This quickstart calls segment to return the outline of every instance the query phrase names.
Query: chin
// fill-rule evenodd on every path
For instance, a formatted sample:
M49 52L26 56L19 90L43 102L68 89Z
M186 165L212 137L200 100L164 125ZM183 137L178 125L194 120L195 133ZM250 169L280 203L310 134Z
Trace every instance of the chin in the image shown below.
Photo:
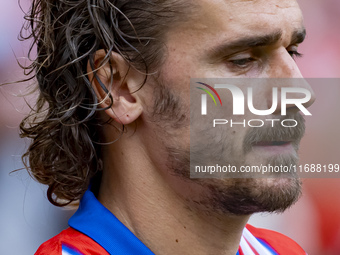
M248 215L260 212L282 212L293 205L299 198L301 194L301 182L299 178L295 177L293 178L257 178L229 179L219 183L215 181L213 184L208 185L209 191L209 197L207 199L205 204L212 208L216 212L223 214L244 215Z

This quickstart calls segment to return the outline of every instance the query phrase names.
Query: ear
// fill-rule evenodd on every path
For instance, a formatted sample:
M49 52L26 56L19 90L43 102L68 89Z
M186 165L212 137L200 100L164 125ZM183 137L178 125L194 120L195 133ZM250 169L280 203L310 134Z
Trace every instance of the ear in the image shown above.
M103 50L99 50L95 54L92 60L88 61L87 69L88 77L97 96L101 108L106 108L105 113L117 122L126 125L135 121L142 113L143 109L138 96L138 93L132 93L138 90L144 80L143 75L130 66L124 58L120 54L113 52L107 53Z

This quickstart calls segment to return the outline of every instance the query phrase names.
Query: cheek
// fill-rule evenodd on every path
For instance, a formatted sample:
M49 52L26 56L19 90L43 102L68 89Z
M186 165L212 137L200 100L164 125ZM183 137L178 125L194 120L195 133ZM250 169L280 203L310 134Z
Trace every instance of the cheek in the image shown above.
M200 56L203 52L199 48L189 44L190 38L186 40L184 39L179 42L169 42L167 49L168 49L166 58L161 68L160 73L164 81L170 84L178 84L177 89L183 90L183 83L188 87L190 82L190 78L199 78L204 77L204 72L206 68L200 60ZM186 38L186 36L183 37ZM184 42L187 41L187 43Z

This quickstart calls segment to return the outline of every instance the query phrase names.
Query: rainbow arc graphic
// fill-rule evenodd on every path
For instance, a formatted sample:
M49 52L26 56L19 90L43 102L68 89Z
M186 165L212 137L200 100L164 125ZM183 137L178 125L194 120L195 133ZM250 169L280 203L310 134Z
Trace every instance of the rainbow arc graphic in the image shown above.
M215 104L215 106L217 106L217 102L216 102L215 98L212 93L208 90L209 89L214 93L217 97L222 107L222 102L220 97L216 90L211 86L207 84L201 82L197 82L197 83L206 87L209 88L207 89L203 88L199 87L195 87L198 89L202 90L206 93L211 97ZM206 115L207 113L207 101L206 96L204 93L202 96L202 107L201 111L202 115Z

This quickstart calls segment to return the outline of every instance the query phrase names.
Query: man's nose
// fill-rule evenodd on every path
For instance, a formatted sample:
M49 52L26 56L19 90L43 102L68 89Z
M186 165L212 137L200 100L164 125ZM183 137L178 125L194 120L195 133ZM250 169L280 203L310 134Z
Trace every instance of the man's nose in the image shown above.
M286 108L286 112L295 112L300 111L306 109L312 105L316 99L315 94L313 90L307 80L303 78L301 73L296 62L288 52L284 48L278 55L275 59L275 61L272 65L272 69L269 76L272 78L275 78L274 86L278 88L278 106L275 113L281 114L282 110L282 106Z
M269 76L273 78L303 78L303 77L297 64L295 60L294 59L285 48L281 48L275 55L271 64L271 68L270 71Z

